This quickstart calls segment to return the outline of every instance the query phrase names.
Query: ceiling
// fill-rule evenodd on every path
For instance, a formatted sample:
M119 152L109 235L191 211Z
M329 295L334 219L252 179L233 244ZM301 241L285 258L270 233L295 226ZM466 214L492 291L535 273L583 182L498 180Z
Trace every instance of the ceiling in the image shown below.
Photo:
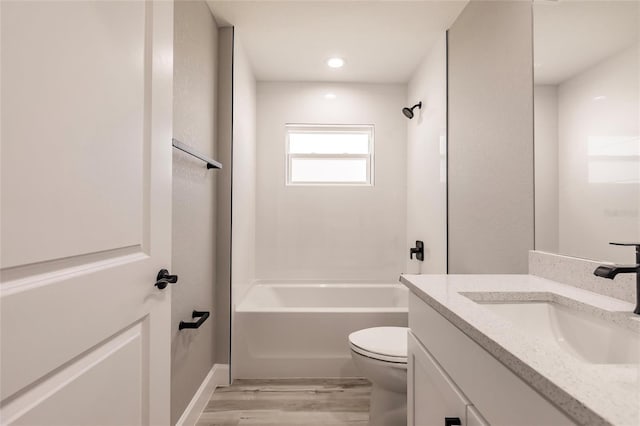
M558 2L538 1L534 2L534 76L536 84L558 84L639 41L640 1L585 1L563 0Z
M303 1L226 1L208 0L209 6L220 25L233 25L250 61L257 80L264 81L328 81L398 83L407 82L414 71L443 31L449 28L466 4L467 0L423 1ZM346 64L341 69L331 69L326 64L327 59L333 56L345 58Z

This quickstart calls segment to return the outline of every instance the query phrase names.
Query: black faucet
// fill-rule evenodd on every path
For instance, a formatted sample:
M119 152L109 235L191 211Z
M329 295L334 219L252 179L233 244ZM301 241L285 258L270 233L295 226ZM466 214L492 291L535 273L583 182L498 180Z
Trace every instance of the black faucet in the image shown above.
M624 246L635 246L636 250L636 265L630 265L626 266L618 265L607 266L605 265L597 267L594 273L594 275L605 278L612 279L619 273L636 273L636 306L634 311L634 314L640 315L640 243L609 243L613 245Z

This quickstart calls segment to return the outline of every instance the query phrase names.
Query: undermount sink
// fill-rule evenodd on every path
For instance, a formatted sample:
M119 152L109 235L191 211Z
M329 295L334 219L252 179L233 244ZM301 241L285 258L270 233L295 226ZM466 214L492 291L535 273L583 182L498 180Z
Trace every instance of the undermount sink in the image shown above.
M510 321L526 334L543 341L553 344L575 357L585 362L597 364L640 364L640 334L610 321L604 320L594 315L573 309L554 302L546 301L505 302L489 301L475 301L485 308Z

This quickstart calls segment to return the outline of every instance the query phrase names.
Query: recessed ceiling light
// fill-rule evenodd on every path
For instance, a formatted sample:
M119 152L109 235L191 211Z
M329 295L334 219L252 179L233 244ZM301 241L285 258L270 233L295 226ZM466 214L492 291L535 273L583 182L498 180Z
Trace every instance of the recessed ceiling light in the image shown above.
M324 98L330 100L336 99L336 95L333 93L328 93L324 95Z
M332 68L339 68L343 66L345 62L342 58L336 57L332 57L334 58L330 58L327 62L327 65Z

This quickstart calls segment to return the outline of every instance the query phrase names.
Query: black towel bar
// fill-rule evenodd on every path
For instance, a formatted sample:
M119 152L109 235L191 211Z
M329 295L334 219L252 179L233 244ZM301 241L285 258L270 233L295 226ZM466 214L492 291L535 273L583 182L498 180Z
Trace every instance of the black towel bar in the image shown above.
M192 318L200 318L195 322L188 322L180 321L179 326L179 330L187 328L192 329L196 329L200 327L207 319L211 314L207 311L198 311L194 310L192 313Z
M180 150L201 160L207 163L207 169L215 168L218 169L222 169L222 164L199 153L187 145L174 138L172 140L172 146Z

